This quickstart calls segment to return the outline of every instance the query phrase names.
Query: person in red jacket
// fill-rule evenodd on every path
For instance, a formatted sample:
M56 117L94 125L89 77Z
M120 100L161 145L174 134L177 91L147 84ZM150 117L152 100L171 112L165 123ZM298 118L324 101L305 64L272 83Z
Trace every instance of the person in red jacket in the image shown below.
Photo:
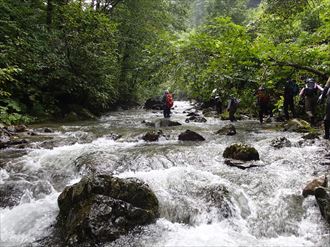
M162 100L163 104L163 112L164 118L170 118L171 110L172 106L173 108L173 103L174 103L172 94L168 91L170 90L165 90Z

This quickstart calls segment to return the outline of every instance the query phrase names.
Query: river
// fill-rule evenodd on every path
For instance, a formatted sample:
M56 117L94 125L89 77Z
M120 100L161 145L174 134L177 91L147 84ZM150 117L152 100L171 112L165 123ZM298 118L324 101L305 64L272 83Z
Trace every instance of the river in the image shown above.
M207 117L207 123L184 123L186 116L183 111L191 107L188 102L177 102L172 119L181 122L182 126L163 129L165 136L155 143L148 143L142 140L141 136L151 129L143 125L142 120L152 121L162 117L162 113L137 109L114 112L95 121L82 122L70 124L48 124L56 131L37 138L25 149L10 149L0 150L0 186L1 190L0 227L0 246L38 246L37 241L50 233L58 213L57 198L66 185L76 183L85 174L96 171L122 177L137 177L146 182L155 193L160 203L160 218L155 223L103 246L330 246L330 238L329 227L322 218L314 197L303 198L300 193L308 181L329 171L329 166L320 165L329 146L324 140L317 140L313 143L300 143L302 134L275 131L267 125L261 126L257 121L246 120L235 123L238 133L234 136L221 136L213 134L229 122ZM237 142L252 144L259 152L261 160L256 162L258 167L243 170L225 165L222 153L227 146ZM187 129L194 130L205 137L206 142L186 143L178 141L178 134ZM284 136L294 143L292 147L276 149L270 145L273 139ZM122 135L116 141L112 139L113 134ZM32 126L37 130L43 126Z

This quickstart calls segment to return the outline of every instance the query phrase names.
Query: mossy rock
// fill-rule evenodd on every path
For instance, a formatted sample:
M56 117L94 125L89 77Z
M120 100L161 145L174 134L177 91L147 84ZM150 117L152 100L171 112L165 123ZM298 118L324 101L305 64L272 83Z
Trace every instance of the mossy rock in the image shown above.
M228 158L245 161L258 160L260 159L258 151L253 147L245 144L233 144L225 149L223 156L224 158Z
M230 124L226 125L216 132L216 134L221 135L227 135L231 136L236 134L237 133L236 130L235 126L233 124Z
M289 131L303 133L314 132L314 130L308 122L304 120L300 119L290 119L284 126L284 130Z

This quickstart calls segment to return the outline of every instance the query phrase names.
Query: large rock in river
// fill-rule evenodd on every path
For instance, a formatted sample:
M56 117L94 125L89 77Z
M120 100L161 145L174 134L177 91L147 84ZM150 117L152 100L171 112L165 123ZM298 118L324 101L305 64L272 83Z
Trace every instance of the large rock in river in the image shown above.
M180 134L178 138L179 140L184 141L205 141L205 138L199 134L195 132L190 130L186 130L186 131Z
M95 175L85 177L78 183L68 187L61 193L58 199L58 203L60 210L58 218L58 225L67 245L78 245L85 242L95 244L102 242L115 240L121 235L126 234L135 227L152 223L159 215L159 204L155 195L146 184L139 180L131 178L129 179L122 179L106 175Z
M144 105L144 108L147 109L158 110L162 110L163 108L163 104L160 98L158 97L153 97L155 98L151 98L147 99Z
M259 160L259 154L257 150L253 147L249 146L245 144L233 144L225 149L223 156L224 158L228 158L245 161L258 160Z
M327 187L328 183L327 177L325 176L321 176L323 177L316 178L309 182L303 190L302 194L305 198L306 197L309 195L314 195L315 189L318 187Z
M318 203L321 214L326 221L330 224L330 196L329 191L328 191L323 187L317 187L315 191L315 196L317 203Z

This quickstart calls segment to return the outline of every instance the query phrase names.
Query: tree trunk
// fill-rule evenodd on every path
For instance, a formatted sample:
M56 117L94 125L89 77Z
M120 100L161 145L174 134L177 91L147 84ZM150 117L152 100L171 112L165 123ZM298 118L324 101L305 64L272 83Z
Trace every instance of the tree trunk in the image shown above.
M50 30L51 28L52 20L53 8L53 4L52 0L47 0L47 21L46 19L47 29Z

